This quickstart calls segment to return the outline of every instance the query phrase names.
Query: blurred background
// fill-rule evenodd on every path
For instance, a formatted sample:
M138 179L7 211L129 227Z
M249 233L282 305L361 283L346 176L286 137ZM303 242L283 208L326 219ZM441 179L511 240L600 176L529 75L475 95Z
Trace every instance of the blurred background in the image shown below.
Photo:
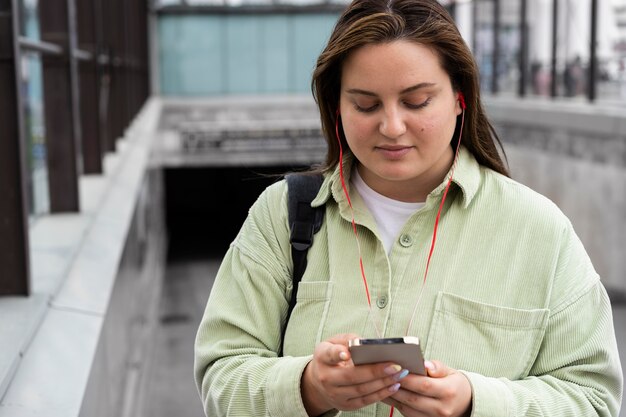
M314 64L346 2L342 0L212 1L184 0L0 0L0 417L43 416L203 416L202 407L193 380L193 339L220 261L258 194L282 173L320 162L326 151L309 85ZM502 139L513 177L553 200L572 221L612 299L616 332L623 359L626 349L626 0L449 0L444 2L480 65L482 93L488 113Z

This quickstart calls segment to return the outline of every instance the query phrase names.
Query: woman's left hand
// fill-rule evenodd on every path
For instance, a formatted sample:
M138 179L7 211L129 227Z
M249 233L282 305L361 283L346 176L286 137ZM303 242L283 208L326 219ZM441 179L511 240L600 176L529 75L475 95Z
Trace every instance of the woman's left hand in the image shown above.
M428 376L423 376L411 374L402 380L400 390L392 396L383 401L389 405L393 406L406 417L432 417L447 416L452 417L471 416L472 394L471 386L467 378L461 373L437 361L425 361Z

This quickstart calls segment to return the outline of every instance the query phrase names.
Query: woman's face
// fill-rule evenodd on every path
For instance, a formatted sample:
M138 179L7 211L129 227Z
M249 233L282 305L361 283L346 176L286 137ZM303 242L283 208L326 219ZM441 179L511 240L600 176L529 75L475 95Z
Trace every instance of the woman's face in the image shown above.
M376 191L391 198L403 201L424 201L428 193L442 182L453 161L453 151L450 145L457 117L462 111L448 74L442 68L437 54L431 48L406 40L398 40L388 43L366 45L352 52L345 61L342 68L340 103L341 121L348 145L359 162L358 169L365 182Z

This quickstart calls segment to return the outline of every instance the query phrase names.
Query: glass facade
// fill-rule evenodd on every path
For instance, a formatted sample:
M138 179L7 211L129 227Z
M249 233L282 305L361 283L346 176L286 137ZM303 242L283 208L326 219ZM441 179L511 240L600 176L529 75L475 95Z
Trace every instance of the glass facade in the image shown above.
M24 138L26 142L26 158L28 166L28 194L29 212L32 217L48 213L50 208L48 180L48 172L46 158L44 107L42 77L42 66L41 59L37 54L27 53L22 56L21 69L21 88L25 134Z
M337 18L335 13L308 14L241 14L224 16L207 14L189 15L161 15L158 26L161 92L165 95L178 96L229 94L310 93L311 75L317 58L327 39Z
M484 91L507 94L516 92L521 76L520 57L524 53L525 92L530 95L548 97L579 98L591 97L589 82L591 62L590 51L592 29L591 20L592 0L526 0L526 36L522 39L522 0L473 0L473 47L481 72L481 84ZM595 82L597 93L595 97L600 100L626 100L626 2L620 6L619 1L597 0L597 21L595 48L597 63ZM497 3L500 10L496 21L494 10ZM497 22L499 26L497 43L494 39ZM497 68L494 72L494 53ZM493 50L498 44L498 51Z
M41 56L37 53L31 52L24 52L21 57L20 67L21 71L20 90L23 106L24 134L27 166L28 170L27 183L27 193L28 209L31 219L50 211L50 206L46 150L44 108L43 85ZM31 41L40 41L39 8L38 0L25 0L19 2L20 30L20 35Z
M281 5L301 5L324 4L334 3L337 4L346 4L350 2L350 0L156 0L155 2L157 7L178 6L229 6L262 5L272 6Z
M599 63L598 86L598 96L604 99L613 101L618 100L626 103L626 0L614 0L612 8L610 2L600 1L600 6L598 12L599 27L603 28L598 39L598 57ZM606 29L604 22L611 22Z
M527 91L531 95L548 97L551 93L551 61L552 25L551 21L552 9L551 2L541 2L531 1L528 5L528 11L527 15L528 25L528 58L529 66ZM541 15L541 18L534 18Z
M520 1L514 2L503 2L501 6L501 21L499 31L499 38L498 47L499 51L498 68L498 92L505 94L515 94L518 90L520 75L521 77L519 61L522 43L521 42L520 17Z
M158 36L162 94L169 95L256 94L293 92L302 93L309 92L310 76L317 55L332 29L340 11L315 13L308 12L272 13L271 9L287 5L308 5L321 3L314 0L288 0L273 2L262 0L224 0L219 2L203 0L159 0L156 8L163 11L158 18ZM461 28L465 34L471 33L472 45L480 70L482 90L488 93L517 95L524 79L524 94L530 96L577 98L584 99L592 96L589 86L592 0L471 0L470 5L472 17L463 24L472 28ZM626 0L597 0L597 74L594 82L597 100L626 100ZM215 12L211 7L197 8L201 6L230 6L267 5L269 11L243 13L239 10ZM526 3L526 27L522 28L522 1ZM445 1L454 16L459 5ZM553 33L556 33L556 55L553 63ZM167 13L168 6L178 6L177 13ZM336 0L324 4L343 4L347 0Z
M20 35L32 40L40 40L40 35L38 13L38 0L26 0L19 2L20 26Z
M489 1L476 1L474 7L474 43L473 52L479 66L481 87L486 91L491 91L492 87L493 75L492 67L494 48L493 32L494 22L493 3Z

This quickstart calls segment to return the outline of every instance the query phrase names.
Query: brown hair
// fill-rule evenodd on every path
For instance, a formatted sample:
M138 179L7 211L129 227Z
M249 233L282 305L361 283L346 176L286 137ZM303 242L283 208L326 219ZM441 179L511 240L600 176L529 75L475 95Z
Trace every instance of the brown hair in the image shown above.
M410 40L431 48L438 54L442 67L450 77L453 88L463 94L467 105L462 143L474 156L480 164L508 176L508 171L496 147L496 141L504 156L501 143L493 127L487 119L480 98L478 69L471 52L462 38L453 20L444 7L434 0L354 0L343 13L336 24L326 47L318 58L312 81L313 94L320 111L322 130L328 145L326 160L321 169L325 171L334 169L339 160L339 147L335 134L335 126L341 86L341 72L343 63L351 52L364 45L401 40ZM343 132L339 129L343 148L348 149ZM458 121L457 130L461 127Z

